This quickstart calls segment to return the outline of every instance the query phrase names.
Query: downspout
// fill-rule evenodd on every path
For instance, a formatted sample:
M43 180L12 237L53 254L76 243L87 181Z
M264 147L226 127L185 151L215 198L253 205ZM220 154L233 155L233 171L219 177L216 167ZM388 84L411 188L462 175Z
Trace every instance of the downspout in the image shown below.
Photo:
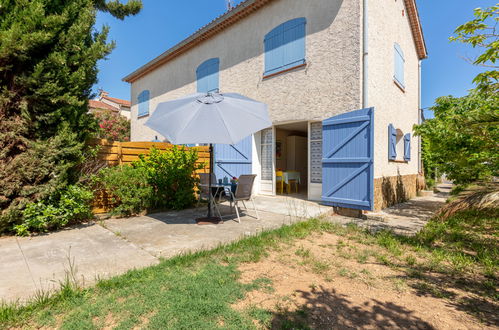
M362 108L367 108L369 103L368 87L368 0L363 0L363 70L363 75L362 80L363 78L362 95Z
M422 62L423 61L419 60L418 65L418 125L422 124L423 113L422 104L422 84L421 80L422 76ZM418 136L418 173L422 173L423 171L422 160L422 141L421 136Z

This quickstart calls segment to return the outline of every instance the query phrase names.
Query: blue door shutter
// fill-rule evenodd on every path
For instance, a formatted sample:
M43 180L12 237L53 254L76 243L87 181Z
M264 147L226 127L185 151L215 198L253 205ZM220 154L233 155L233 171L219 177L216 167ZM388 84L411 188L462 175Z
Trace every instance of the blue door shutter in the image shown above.
M149 115L149 106L150 92L147 90L143 90L138 96L138 117Z
M374 107L350 112L327 119L323 123L323 164L322 199L325 204L342 207L365 210L372 210L374 205L373 152L374 129L373 129Z
M275 28L266 35L264 40L265 52L265 75L276 73L305 63L305 47L306 25L306 18L296 18L282 24Z
M219 58L213 58L204 62L198 67L196 71L197 83L197 92L202 93L214 92L219 90L219 66L220 62Z
M406 161L410 161L411 157L411 135L412 134L408 133L404 135L404 160Z
M394 48L394 61L395 65L394 70L394 79L402 86L400 87L405 87L404 67L405 63L404 55L402 49L399 44L395 43Z
M396 130L392 124L389 124L388 129L388 156L389 160L395 160L397 156L396 148L397 138L397 134Z
M252 136L249 136L244 139L235 145L221 144L216 144L214 147L214 152L215 166L214 171L218 180L226 177L230 179L234 177L238 177L242 174L252 174Z

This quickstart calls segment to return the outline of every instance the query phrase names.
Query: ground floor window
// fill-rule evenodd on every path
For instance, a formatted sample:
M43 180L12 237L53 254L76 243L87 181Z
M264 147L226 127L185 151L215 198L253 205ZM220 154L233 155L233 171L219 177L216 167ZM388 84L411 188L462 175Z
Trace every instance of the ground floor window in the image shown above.
M310 124L310 169L311 183L322 183L322 122L316 122Z
M270 129L266 129L261 131L261 164L262 180L273 180L273 163L272 165L273 160L272 153L273 147L272 142L273 144L273 132L271 127Z

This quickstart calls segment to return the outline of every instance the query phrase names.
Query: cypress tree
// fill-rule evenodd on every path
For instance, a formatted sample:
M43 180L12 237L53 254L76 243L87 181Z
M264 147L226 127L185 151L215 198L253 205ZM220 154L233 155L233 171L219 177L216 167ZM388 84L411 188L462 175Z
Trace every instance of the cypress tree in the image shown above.
M27 203L47 198L77 180L75 168L84 160L85 140L96 128L95 120L88 113L88 100L91 96L91 89L97 80L97 61L106 57L113 49L114 43L107 42L108 26L99 31L94 28L97 10L107 12L120 19L138 13L142 7L141 0L132 0L124 5L117 0L107 2L103 0L0 0L0 232L10 229L20 218L20 212Z

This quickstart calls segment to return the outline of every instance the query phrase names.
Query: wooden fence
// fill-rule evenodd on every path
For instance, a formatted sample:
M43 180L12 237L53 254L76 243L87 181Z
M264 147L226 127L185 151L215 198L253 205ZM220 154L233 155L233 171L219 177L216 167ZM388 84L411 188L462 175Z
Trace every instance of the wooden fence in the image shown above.
M164 151L171 149L175 145L161 142L119 142L102 139L94 139L89 142L90 145L99 147L98 155L98 159L106 162L109 166L127 165L135 161L139 160L139 155L143 154L146 155L150 153L151 148L155 148ZM100 214L109 212L112 206L109 196L103 191L94 193L96 194L93 204L93 212L96 214ZM199 173L209 173L209 147L205 146L201 146L199 147L185 147L188 149L197 149L199 157L197 163L201 163L205 165L204 169L196 171Z
M89 144L93 146L99 146L98 158L101 160L106 161L108 165L112 166L130 164L134 161L139 160L139 155L144 154L146 155L150 153L150 149L154 147L157 149L165 151L175 146L171 144L160 142L120 142L110 141L103 139L92 139ZM201 172L209 171L209 147L205 146L201 146L199 147L185 147L188 149L197 149L199 158L197 162L205 164L205 170L201 170Z

